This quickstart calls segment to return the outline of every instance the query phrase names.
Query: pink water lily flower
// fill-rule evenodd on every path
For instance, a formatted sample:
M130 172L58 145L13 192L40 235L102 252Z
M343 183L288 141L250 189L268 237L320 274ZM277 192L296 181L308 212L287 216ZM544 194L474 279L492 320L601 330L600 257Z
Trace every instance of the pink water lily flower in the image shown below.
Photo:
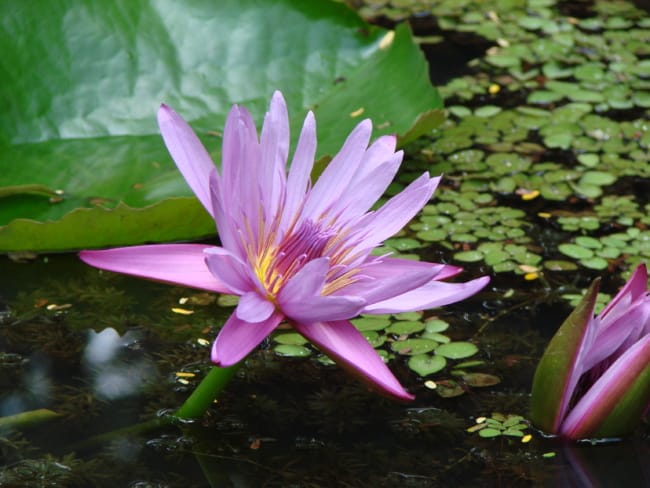
M593 313L598 289L598 279L594 282L581 302L553 337L539 364L534 378L531 402L531 420L545 431L570 439L582 439L592 437L617 437L630 433L650 406L650 296L647 289L648 277L645 265L639 265L627 283L601 313L594 317Z
M212 348L212 361L219 366L230 366L242 360L282 322L286 322L341 365L384 394L401 399L411 399L381 359L349 320L359 314L378 314L422 310L459 301L481 290L488 282L487 276L465 283L446 283L439 281L460 272L458 267L370 255L371 251L412 219L430 198L440 179L424 174L377 210L370 210L392 180L402 160L402 151L395 152L396 137L381 136L369 147L372 125L365 119L352 132L313 187L310 180L316 149L316 123L311 111L306 117L289 171L286 167L289 149L289 122L286 104L280 92L274 92L259 140L251 115L243 108L235 105L228 115L223 136L221 173L217 169L190 126L168 106L161 106L157 120L167 148L190 187L215 221L222 246L183 244L148 245L97 251L84 251L79 255L86 263L103 269L186 286L240 296L238 305L219 333Z

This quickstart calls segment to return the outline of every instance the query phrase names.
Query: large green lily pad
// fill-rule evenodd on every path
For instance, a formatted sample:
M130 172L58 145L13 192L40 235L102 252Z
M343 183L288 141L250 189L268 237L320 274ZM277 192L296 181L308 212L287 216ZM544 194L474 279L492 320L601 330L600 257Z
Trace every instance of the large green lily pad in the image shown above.
M376 134L395 133L406 143L442 121L441 100L429 82L427 64L405 25L392 32L368 25L344 5L327 1L278 0L274 2L189 0L174 2L64 0L56 3L4 2L1 7L0 103L3 108L0 118L0 250L54 250L197 238L214 234L213 224L200 206L177 208L175 197L192 196L163 146L154 117L160 102L166 102L190 122L217 161L221 130L231 104L244 104L260 124L273 90L282 89L289 106L293 136L297 135L306 110L314 110L318 122L319 158L335 153L353 126L365 117L373 118ZM153 218L164 221L167 214L169 224L131 232ZM192 226L177 221L181 209ZM86 225L90 218L94 224L91 231ZM48 233L40 232L46 222Z

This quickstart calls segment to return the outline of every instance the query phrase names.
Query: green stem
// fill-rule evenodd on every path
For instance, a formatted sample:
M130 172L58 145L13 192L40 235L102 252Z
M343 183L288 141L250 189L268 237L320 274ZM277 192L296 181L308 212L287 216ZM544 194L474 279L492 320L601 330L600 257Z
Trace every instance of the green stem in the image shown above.
M46 421L61 417L60 414L57 413L48 409L35 409L37 410L28 411L4 417L0 417L0 429L11 428L15 429L20 428L31 427Z
M195 419L201 417L210 406L237 371L242 363L237 364L226 368L218 367L214 367L205 377L190 396L184 403L172 416L182 419Z

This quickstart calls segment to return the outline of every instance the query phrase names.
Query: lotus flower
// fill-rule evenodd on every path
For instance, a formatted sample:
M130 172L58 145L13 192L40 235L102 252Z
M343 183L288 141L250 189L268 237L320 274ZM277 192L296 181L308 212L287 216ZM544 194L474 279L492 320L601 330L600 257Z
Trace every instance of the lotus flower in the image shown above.
M592 437L618 437L629 433L635 428L644 412L650 405L650 298L647 288L648 278L645 265L639 265L627 283L597 317L592 316L600 280L594 281L582 301L567 319L552 339L539 364L533 382L531 420L544 431L574 440Z
M217 336L211 352L212 362L223 367L238 363L284 321L343 366L386 395L400 399L411 399L378 355L349 320L359 314L395 313L436 307L464 299L482 289L488 282L487 276L466 283L452 284L438 281L459 273L458 267L370 255L374 248L403 227L429 200L440 179L424 174L377 210L369 210L391 182L401 162L402 152L395 152L396 137L382 136L368 147L372 127L369 120L362 121L350 135L313 187L310 180L316 149L316 124L312 112L306 116L289 171L286 166L289 148L289 124L286 104L280 92L274 93L259 140L251 115L243 108L235 105L228 114L223 137L221 173L216 169L204 147L185 121L166 105L160 108L157 119L167 148L190 187L216 223L222 246L195 244L163 244L80 252L81 260L99 268L165 282L240 296L238 305Z

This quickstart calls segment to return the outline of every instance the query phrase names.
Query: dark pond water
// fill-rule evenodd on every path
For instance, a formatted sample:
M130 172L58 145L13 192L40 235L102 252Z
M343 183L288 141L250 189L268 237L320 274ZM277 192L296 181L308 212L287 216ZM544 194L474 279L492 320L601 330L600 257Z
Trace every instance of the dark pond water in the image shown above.
M55 255L20 264L4 257L0 261L0 342L2 374L0 412L3 416L43 408L56 412L58 417L18 429L3 429L0 435L0 450L4 463L0 476L1 486L355 486L645 486L648 482L648 442L641 431L634 439L608 446L564 446L536 435L526 444L518 437L482 438L468 431L480 416L527 414L529 384L535 363L546 341L544 327L561 320L568 307L545 304L545 297L516 303L505 300L500 285L472 300L434 313L451 324L448 334L454 339L472 339L479 347L477 372L498 376L500 384L478 388L461 382L462 395L444 399L406 366L406 356L391 360L391 368L418 399L404 406L375 396L335 366L321 364L316 353L306 358L279 357L272 341L250 358L206 417L193 423L132 428L178 407L207 369L208 345L219 325L230 310L208 295L106 273L85 267L71 255ZM430 377L440 384L457 379L446 370ZM178 309L194 311L191 316L173 312ZM594 478L603 484L587 484ZM535 433L526 426L522 433Z

